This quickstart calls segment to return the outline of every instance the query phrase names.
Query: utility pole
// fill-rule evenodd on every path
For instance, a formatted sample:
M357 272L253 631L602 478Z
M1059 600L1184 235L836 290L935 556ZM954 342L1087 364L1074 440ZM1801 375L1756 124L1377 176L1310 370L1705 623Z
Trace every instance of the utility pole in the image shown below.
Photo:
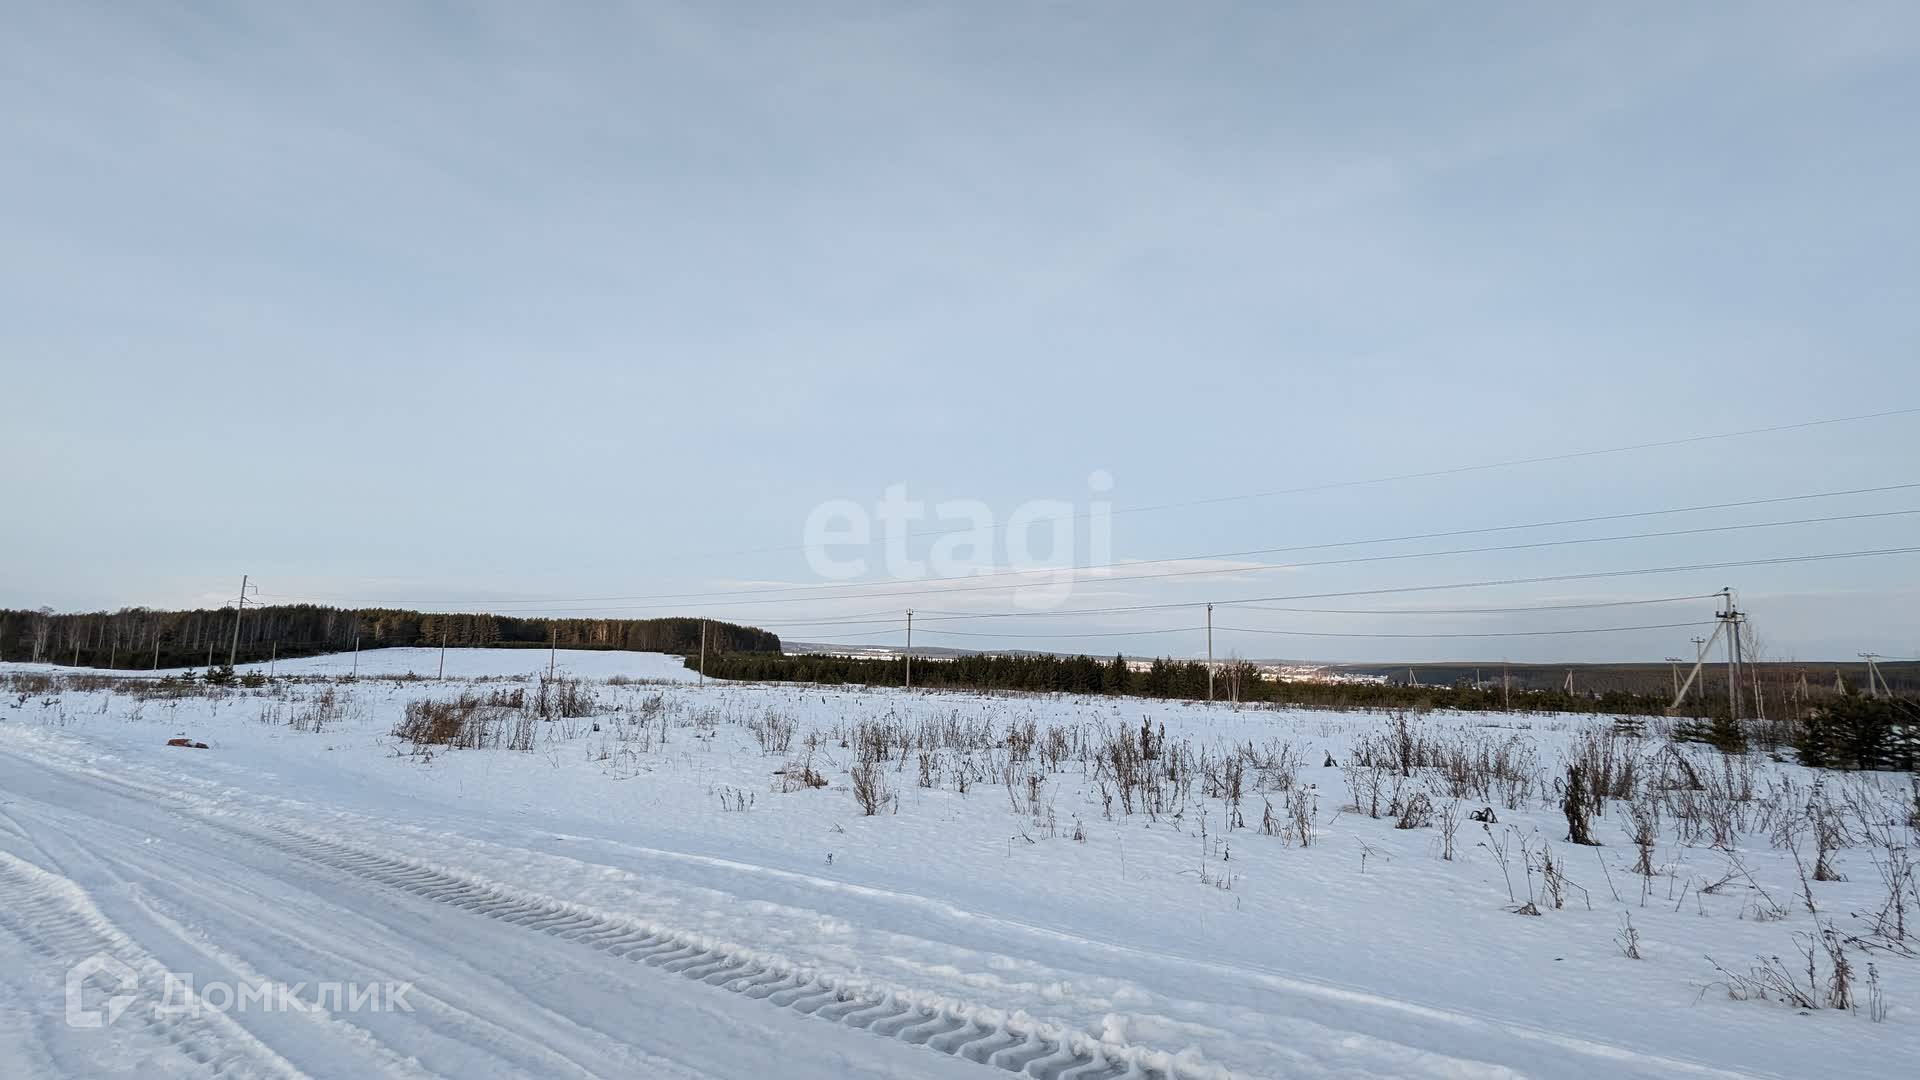
M1703 659L1708 644L1708 640L1697 635L1690 639L1696 650L1696 658L1694 672L1698 671ZM1676 692L1675 705L1679 703L1681 694ZM1687 688L1683 685L1683 691ZM1688 681L1691 682L1691 675Z
M156 631L155 635L152 666L152 670L157 671L160 649L160 634Z
M905 688L911 690L911 674L912 644L911 640L913 611L910 607L906 611L905 658Z
M1570 698L1574 695L1573 669L1567 669L1563 687L1563 692Z
M357 679L357 662L360 649L360 636L357 632L354 639L353 665L351 677Z
M550 652L549 681L553 681L555 676L557 661L557 625L550 623Z
M444 666L447 643L448 629L447 621L443 618L441 621L442 635L439 658L439 668L436 680L444 680Z
M1712 646L1726 630L1727 622L1721 618L1712 637L1702 639L1697 637L1693 639L1696 646L1696 661L1666 711L1670 715L1675 714L1685 696L1704 669L1705 658Z
M270 661L268 677L270 681L274 676L275 667L277 664L277 639L272 646L272 650L270 654Z
M1877 698L1881 696L1880 688L1885 685L1884 678L1878 674L1876 662L1881 654L1867 653L1862 653L1858 655L1866 662L1868 680L1868 692L1870 696Z
M1683 658L1669 656L1665 658L1670 664L1672 678L1673 692L1676 698L1678 697L1680 688L1678 669L1678 663L1683 662Z
M1740 718L1739 671L1741 660L1739 642L1739 625L1742 614L1735 607L1730 588L1724 588L1720 591L1725 606L1716 616L1728 632L1727 656L1728 660L1729 700L1732 721L1737 724Z
M1503 690L1504 706L1507 711L1511 712L1511 690L1510 667L1507 663L1503 661Z
M244 574L242 584L236 603L236 616L233 636L230 648L229 668L234 666L237 656L241 617L247 598L248 586L248 577Z
M1214 702L1214 670L1212 636L1212 620L1213 604L1209 602L1206 606L1206 632L1207 672L1208 680L1207 684L1208 702Z
M1746 683L1746 660L1743 628L1740 620L1735 618L1729 640L1734 654L1733 675L1737 687ZM1741 695L1736 688L1735 701L1741 701ZM1735 719L1737 720L1741 710L1737 709Z
M707 636L707 620L703 618L700 624L699 665L699 685L704 686L704 663L706 654Z

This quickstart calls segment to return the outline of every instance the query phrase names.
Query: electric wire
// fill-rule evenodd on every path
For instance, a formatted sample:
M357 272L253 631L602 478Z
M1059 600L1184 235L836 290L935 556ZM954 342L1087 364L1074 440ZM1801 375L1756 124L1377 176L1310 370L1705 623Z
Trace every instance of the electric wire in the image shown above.
M1363 479L1326 482L1289 488L1118 508L1107 512L1116 516L1239 502L1424 479L1434 479L1530 465L1592 458L1596 457L1873 420L1920 413L1920 406L1667 439L1613 447L1512 459L1502 461L1411 472ZM805 550L809 545L743 549L709 554L716 556L732 556ZM1093 515L1085 512L1032 519L1034 524L1050 521L1076 521ZM945 535L971 530L923 530L906 533L908 538ZM996 523L994 531L1004 528Z
M1234 627L1217 625L1213 627L1215 632L1241 633L1297 637L1385 639L1520 638L1632 632L1712 626L1711 621L1695 621L1615 627L1601 627L1548 630L1491 632L1357 633L1304 631Z
M1876 486L1525 523L1341 541L1251 549L1134 561L1113 561L1061 567L1030 567L955 578L921 578L674 593L631 594L562 598L503 599L481 598L394 598L366 600L338 596L280 595L281 600L324 602L348 601L360 606L486 604L493 608L624 601L721 599L803 593L816 600L852 599L862 595L895 596L899 593L865 594L846 590L897 587L908 584L953 582L971 583L998 578L1064 574L1127 567L1142 567L1446 538L1559 527L1893 492L1920 488L1920 481ZM1789 524L1848 519L1842 517L1799 519ZM1216 573L1249 572L1262 567L1209 570ZM1134 580L1148 575L1131 575L1100 580ZM1753 526L1733 525L1719 528L1766 527L1770 522ZM964 591L956 588L940 588L927 592ZM1565 543L1592 542L1575 537Z

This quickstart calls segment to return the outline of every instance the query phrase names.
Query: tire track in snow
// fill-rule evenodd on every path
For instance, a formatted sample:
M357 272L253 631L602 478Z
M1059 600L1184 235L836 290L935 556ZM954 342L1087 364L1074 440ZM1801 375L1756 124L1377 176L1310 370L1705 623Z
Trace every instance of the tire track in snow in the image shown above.
M75 964L101 952L132 968L144 990L166 986L166 969L110 921L75 882L0 850L0 928L13 934L32 950L63 966ZM240 1080L307 1080L304 1074L222 1013L208 1010L179 1014L161 1012L156 1001L138 1000L126 1008L113 1025L114 1031L132 1027L165 1041L210 1076Z
M169 844L165 852L148 847L151 830L127 827L124 816L90 807L74 815L80 829L60 821L61 809L37 799L25 799L48 814L29 819L37 835L58 835L62 860L80 858L106 880L92 891L121 897L157 930L194 950L200 959L183 968L196 972L201 962L213 962L230 985L285 986L284 982L248 964L242 952L279 959L283 944L319 961L320 971L385 971L378 960L368 960L367 942L356 940L359 956L340 952L336 929L274 906L271 898L230 877L232 867L251 864L203 861L212 851ZM490 972L465 966L458 972L439 972L439 994L409 982L409 1012L438 1039L497 1056L504 1074L585 1080L612 1076L687 1077L716 1075L622 1042L614 1055L593 1057L595 1044L581 1035L616 1036L531 1000L489 1014L485 1007ZM248 1029L258 1039L298 1064L321 1062L327 1075L419 1077L462 1074L465 1069L430 1073L417 1055L400 1054L368 1030L323 1007L323 996L307 992L303 1010L281 1010L292 1022L317 1024L333 1040L319 1046L298 1038L284 1044L274 1037L287 1031ZM214 844L248 849L284 870L291 866L304 870L299 880L362 886L366 884L325 863L289 858L284 847L259 843L260 836L196 814L193 823L219 828ZM206 927L244 927L267 936L269 946L262 951L259 937L244 939L239 952L225 946L236 938L223 932L217 940ZM364 893L415 911L425 900L405 893ZM402 921L381 921L379 914L356 910L385 932L401 929ZM132 844L94 847L108 833L122 833ZM59 1000L57 985L32 1000ZM373 1060L349 1062L346 1051L359 1051ZM293 878L273 876L270 881L299 887ZM220 888L204 889L194 882L219 881ZM444 947L430 932L422 940ZM8 926L0 919L0 940ZM64 875L70 863L57 863Z
M1454 1006L1443 1006L1391 997L1308 977L1283 973L1253 964L1174 955L1156 949L1092 937L1058 927L965 909L945 899L721 857L647 846L619 840L595 840L649 858L681 862L788 881L813 888L923 908L943 917L962 918L973 923L989 923L1018 932L1154 961L1189 966L1278 991L1358 1009L1406 1016L1438 1025L1510 1036L1590 1057L1605 1065L1641 1067L1660 1075L1687 1074L1715 1080L1785 1080L1777 1074L1728 1069L1697 1061L1629 1048Z
M248 833L282 850L380 884L648 966L785 1009L1039 1080L1226 1080L1232 1074L1216 1066L1178 1062L1167 1052L1101 1040L1085 1033L941 997L885 989L803 967L737 945L591 909L578 904L518 890L458 870L272 826L272 833Z
M408 998L417 1017L437 1024L442 1035L470 1045L486 1047L522 1063L529 1071L546 1078L572 1077L589 1078L600 1075L591 1064L574 1059L555 1038L535 1036L522 1025L490 1018L454 999L411 984ZM331 962L335 970L354 970L365 962L334 949L324 933L313 934L296 919L286 920L214 899L200 898L213 912L234 920L250 920L264 932ZM229 968L245 971L245 963L201 933L183 926L147 894L132 898L157 924ZM383 1075L398 1077L430 1076L414 1057L403 1057L363 1029L349 1023L339 1030L355 1044L380 1057L388 1070ZM676 1075L672 1061L656 1060L644 1063L655 1076ZM310 1020L337 1021L313 1000L303 1015ZM542 1010L536 1015L565 1024L565 1019ZM250 981L267 982L264 973L244 974Z
M1158 961L1174 962L1356 1009L1408 1016L1438 1024L1541 1043L1612 1069L1641 1068L1655 1075L1689 1075L1715 1080L1753 1080L1782 1074L1752 1070L1735 1070L1685 1058L1646 1052L1459 1008L1398 999L1332 983L1236 963L1169 955L1147 947L1099 940L1049 926L966 911L968 917L1064 941L1087 944ZM53 748L37 746L20 758L106 788L144 795L252 839L270 840L264 833L268 828L303 842L328 843L318 838L299 835L276 822L263 806L283 805L290 814L306 808L305 804L215 782L197 781L211 791L191 791L179 786L192 778L169 777L161 784L137 782L123 773L107 773L90 762L48 753ZM707 855L662 849L619 841L607 842L646 855L789 879L818 887L924 905L941 912L960 911L945 900ZM1182 1064L1161 1069L1157 1075L1198 1076L1225 1075L1225 1071ZM966 1004L928 995L929 1008L967 1010ZM515 894L543 904L561 903L535 894ZM399 856L408 865L431 867L439 865ZM500 888L482 879L470 879L484 887ZM244 799L244 808L228 801L236 798ZM361 815L336 813L358 821ZM446 868L464 879L465 871ZM740 946L724 946L746 954Z

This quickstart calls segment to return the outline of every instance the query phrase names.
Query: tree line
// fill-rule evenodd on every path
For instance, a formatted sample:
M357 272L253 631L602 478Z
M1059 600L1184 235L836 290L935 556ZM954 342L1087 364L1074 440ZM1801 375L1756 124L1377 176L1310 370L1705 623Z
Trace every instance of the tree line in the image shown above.
M1672 731L1676 739L1709 743L1729 752L1796 750L1802 763L1819 768L1913 770L1920 765L1920 701L1908 696L1866 697L1844 682L1823 701L1781 694L1763 720L1748 714L1736 720L1725 697L1711 694L1690 697ZM1517 710L1647 718L1665 713L1669 693L1642 693L1618 689L1569 694L1563 688L1491 688L1466 677L1449 686L1362 682L1279 681L1263 678L1254 664L1237 660L1216 665L1212 693L1216 700L1333 709L1448 709L1483 712ZM1208 698L1207 664L1161 657L1138 670L1120 655L1104 661L1085 656L976 654L950 658L914 658L912 685L936 689L1078 693L1196 701ZM729 654L707 657L706 675L727 679L843 685L900 686L907 680L904 658L859 658L824 655Z
M565 648L694 654L700 650L702 620L696 618L604 619L519 617L480 613L429 613L400 609L347 609L305 604L248 607L240 618L236 662L263 662L272 656L293 657L351 650L406 646L486 647L546 646L551 642ZM41 662L97 668L139 669L225 663L235 639L235 611L231 608L168 611L140 607L109 612L69 613L0 609L0 660ZM708 650L740 655L780 652L779 636L757 628L710 620L705 626Z
M1161 657L1136 671L1122 655L1105 661L1082 655L1067 657L1044 654L1000 655L977 654L950 658L915 658L912 663L912 685L926 688L1103 694L1197 701L1208 699L1207 664ZM1500 688L1477 688L1465 681L1451 686L1432 686L1268 680L1248 661L1231 661L1215 665L1212 693L1216 700L1339 708L1450 708L1493 712L1506 708L1507 696ZM727 679L843 685L901 686L906 680L906 664L902 658L860 658L823 655L732 654L707 657L706 675ZM1557 689L1513 691L1513 704L1528 710L1637 715L1659 715L1668 703L1663 696L1617 691L1571 695Z

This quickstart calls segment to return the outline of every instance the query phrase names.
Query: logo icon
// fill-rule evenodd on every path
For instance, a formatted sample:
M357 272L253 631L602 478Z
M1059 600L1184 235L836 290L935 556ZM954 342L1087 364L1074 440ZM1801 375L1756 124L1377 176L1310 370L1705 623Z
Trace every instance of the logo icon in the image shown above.
M65 982L66 1022L70 1028L95 1029L111 1026L134 1001L138 980L137 971L108 953L98 952L68 969ZM88 1008L83 1001L85 984L99 976L117 991L101 1007Z

